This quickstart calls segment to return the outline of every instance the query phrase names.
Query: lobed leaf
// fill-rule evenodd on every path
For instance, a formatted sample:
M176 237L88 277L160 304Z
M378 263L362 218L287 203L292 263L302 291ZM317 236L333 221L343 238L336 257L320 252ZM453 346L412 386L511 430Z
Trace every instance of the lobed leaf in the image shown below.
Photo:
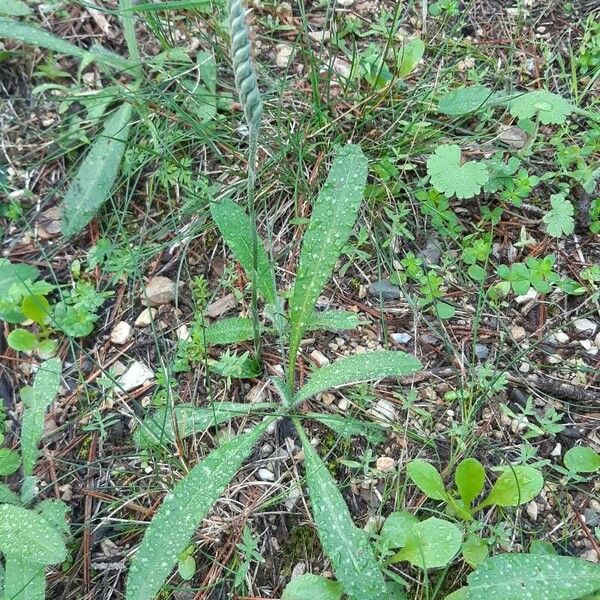
M348 145L340 150L334 160L326 180L312 208L311 218L304 235L302 248L290 305L289 373L292 378L301 339L310 322L316 302L327 281L331 276L336 262L354 227L365 189L368 167L366 158L358 146Z
M63 562L67 554L66 548L61 535L46 519L36 512L11 504L0 504L0 550L5 556L9 555L25 562L32 562L42 564L55 564Z
M230 402L220 402L208 407L201 407L191 404L180 404L175 406L172 411L166 408L160 409L146 417L134 433L134 440L137 446L147 448L175 442L176 435L182 439L206 430L210 427L229 421L238 416L244 416L278 406L277 404L265 403L250 404Z
M567 199L564 193L555 194L550 197L551 209L543 216L543 221L546 225L547 233L553 237L560 237L573 233L575 225L574 216L574 208L571 202Z
M302 430L298 427L303 444L307 483L312 505L312 510L319 537L324 551L332 563L336 577L342 585L350 600L383 600L389 597L384 579L364 531L355 527L348 509L328 469L311 445Z
M252 278L253 267L252 248L252 228L256 226L251 223L250 219L242 207L231 199L227 198L219 203L211 203L210 208L212 217L225 241L238 261L246 272L249 278ZM258 290L267 304L275 305L277 301L274 271L263 244L259 239L257 259L257 270Z
M516 554L504 554L492 557L484 561L468 578L469 598L475 599L484 598L488 600L522 600L526 599L561 600L576 600L600 590L600 566L584 560L570 557L560 556Z
M202 520L207 514L241 466L272 419L268 419L248 433L229 440L213 451L190 471L165 498L147 529L132 563L127 579L126 600L151 600L155 598L163 584L176 564L180 555L187 547L191 538Z
M25 476L32 475L39 454L38 445L43 436L45 416L46 411L57 395L59 390L62 365L58 358L52 358L41 364L36 374L31 391L24 396L25 408L22 421L21 434L21 450L23 461L23 472Z
M117 176L128 137L133 111L132 104L124 103L108 120L102 132L94 141L87 155L81 164L63 200L63 218L61 228L64 236L72 236L80 232L91 220L99 209L108 199Z
M343 358L328 366L318 369L312 373L305 384L297 393L295 397L295 403L299 403L310 397L328 389L355 384L361 382L378 380L388 377L403 377L419 371L422 367L420 361L412 355L398 351L379 351L363 354L359 354Z
M509 100L508 104L511 115L516 118L521 119L528 119L539 118L540 123L545 125L554 124L562 124L575 108L572 104L562 97L547 90L536 90L519 95L515 98Z

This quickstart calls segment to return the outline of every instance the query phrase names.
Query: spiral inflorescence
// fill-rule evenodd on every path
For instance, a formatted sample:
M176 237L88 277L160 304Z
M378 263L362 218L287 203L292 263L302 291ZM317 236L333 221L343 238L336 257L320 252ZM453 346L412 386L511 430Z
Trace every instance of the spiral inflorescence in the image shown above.
M262 111L262 101L258 87L256 74L251 57L251 46L246 18L246 12L243 0L230 0L231 52L236 86L243 109L251 132L255 133L259 130Z

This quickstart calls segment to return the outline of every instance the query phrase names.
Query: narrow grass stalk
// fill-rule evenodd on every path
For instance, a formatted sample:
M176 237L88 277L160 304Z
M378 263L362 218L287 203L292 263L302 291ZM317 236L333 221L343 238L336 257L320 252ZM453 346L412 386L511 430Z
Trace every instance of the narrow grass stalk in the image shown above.
M252 225L252 265L251 288L251 306L254 334L254 348L257 361L260 361L260 323L258 311L258 240L255 205L255 184L257 163L258 138L260 129L262 110L262 101L258 87L256 74L251 57L251 47L246 19L246 10L242 0L230 0L231 52L236 86L249 130L248 170L247 177L247 209Z

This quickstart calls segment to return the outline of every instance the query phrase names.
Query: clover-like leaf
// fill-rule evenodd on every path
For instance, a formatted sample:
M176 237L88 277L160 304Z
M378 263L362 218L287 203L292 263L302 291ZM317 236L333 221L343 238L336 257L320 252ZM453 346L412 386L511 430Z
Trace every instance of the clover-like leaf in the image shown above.
M512 116L519 119L532 119L537 116L540 122L545 125L552 124L563 124L574 109L573 105L560 96L546 90L536 90L521 95L509 102L509 109Z
M488 170L483 162L469 161L461 164L461 151L458 145L452 144L445 144L438 147L427 162L427 170L431 182L435 189L449 197L453 196L464 199L473 197L481 192L482 186L486 184L489 178Z
M548 212L542 219L547 225L546 229L548 234L554 237L560 237L573 233L574 229L574 208L571 202L567 200L564 193L551 195L550 200L552 208Z

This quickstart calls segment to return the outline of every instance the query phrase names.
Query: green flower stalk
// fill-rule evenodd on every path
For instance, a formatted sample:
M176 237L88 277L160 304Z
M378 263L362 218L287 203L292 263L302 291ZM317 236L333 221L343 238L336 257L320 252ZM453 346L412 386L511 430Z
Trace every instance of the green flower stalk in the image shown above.
M252 265L251 288L251 304L254 332L254 347L257 361L260 361L260 323L258 311L258 237L256 229L256 216L254 200L257 159L258 138L260 129L262 110L262 102L258 86L256 72L253 65L251 55L251 46L246 18L247 13L243 0L230 0L231 53L236 87L249 130L248 170L247 185L247 207L252 226Z

